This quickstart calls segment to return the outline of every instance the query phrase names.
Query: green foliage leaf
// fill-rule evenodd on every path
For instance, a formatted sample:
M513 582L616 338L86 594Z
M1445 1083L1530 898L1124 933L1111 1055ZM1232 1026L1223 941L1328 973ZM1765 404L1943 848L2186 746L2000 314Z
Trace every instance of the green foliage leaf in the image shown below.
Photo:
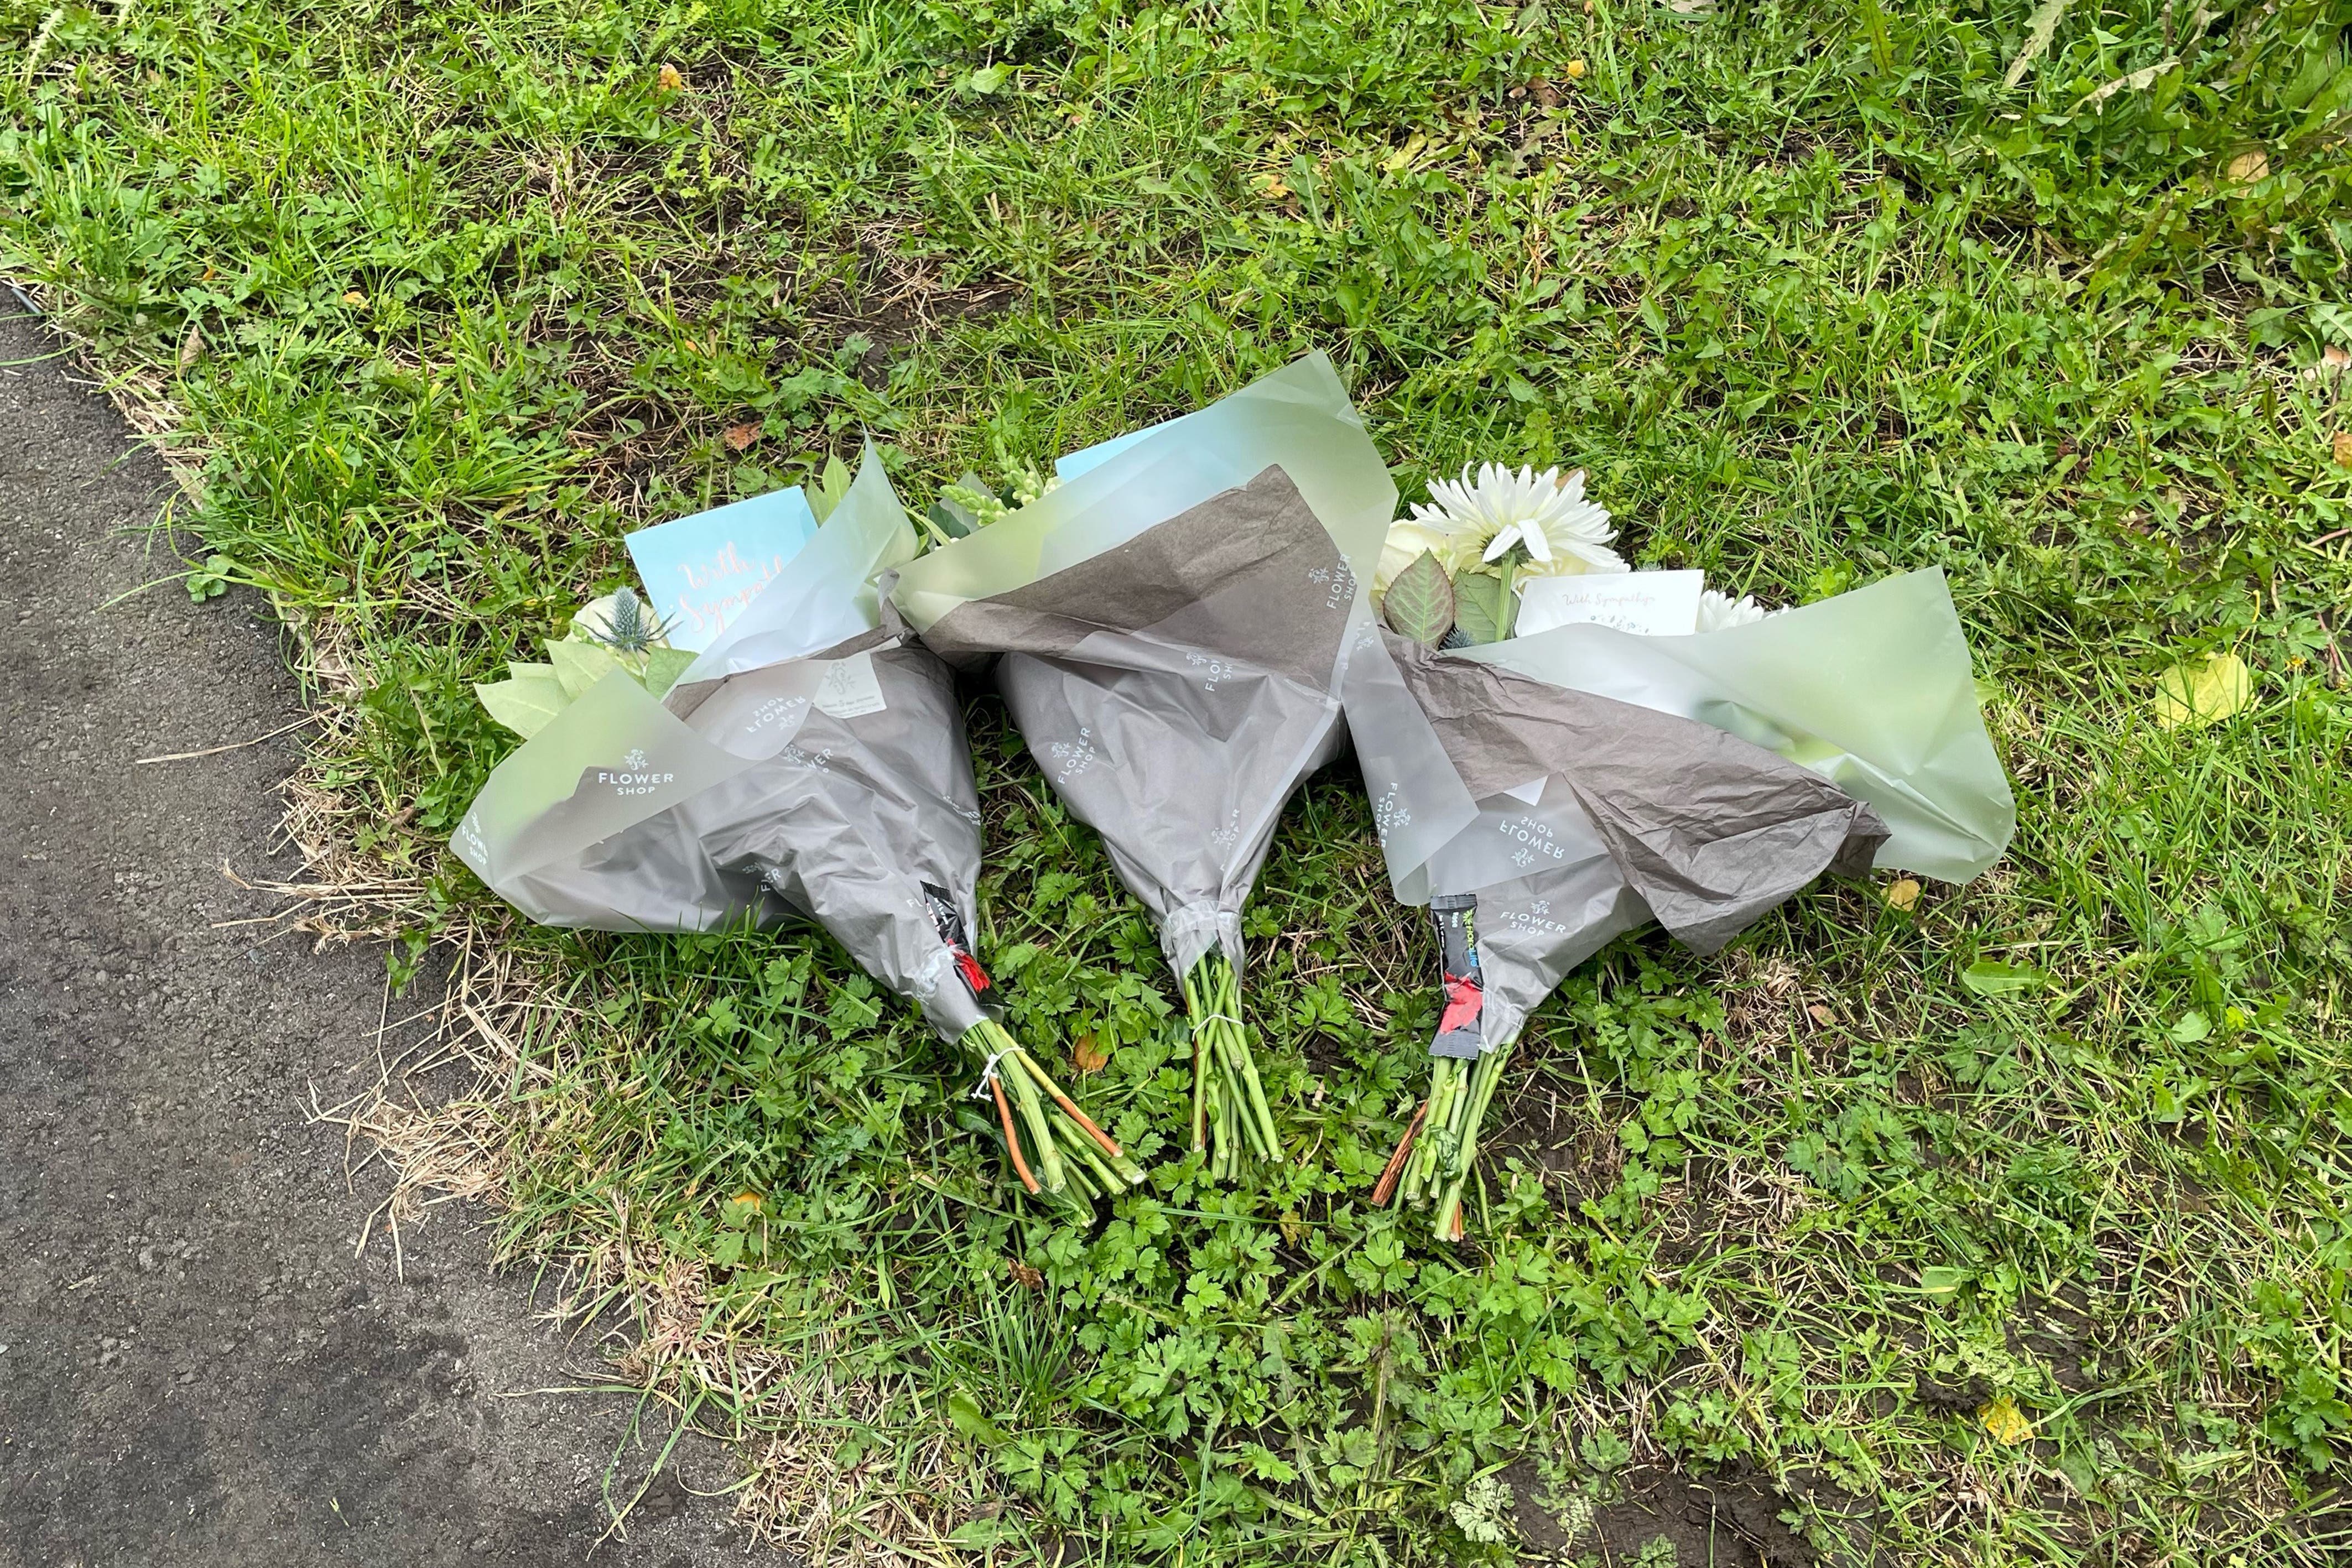
M1474 644L1492 643L1509 638L1516 621L1517 596L1507 589L1506 577L1492 570L1466 568L1454 575L1451 585L1454 597L1454 625L1467 642Z
M516 664L509 680L474 685L478 699L494 720L527 740L541 731L569 704L571 696L550 666Z
M1004 1433L984 1416L976 1401L967 1393L958 1391L950 1396L948 1405L949 1419L955 1429L975 1441L991 1448L1000 1447L1005 1440Z
M828 455L820 477L813 483L804 486L803 490L813 513L822 524L850 490L855 476L851 468L836 454Z
M551 664L567 698L574 701L606 676L622 667L613 653L599 644L567 639L548 643Z
M942 538L951 539L966 537L973 530L974 518L968 510L942 500L934 502L924 515L925 521Z
M1931 1266L1921 1269L1919 1281L1921 1291L1929 1296L1947 1297L1954 1294L1974 1277L1969 1270L1948 1266Z
M235 561L226 555L215 553L208 556L203 565L191 570L186 578L186 587L192 600L201 602L222 595L229 588L231 576L237 570Z
M2043 985L2045 978L2042 972L2033 968L1989 960L1979 960L1967 967L1959 976L1961 985L1974 995L1986 998L2021 994L2037 989Z
M1001 1517L983 1515L965 1521L948 1535L948 1540L954 1544L974 1550L982 1550L1018 1537L1018 1531L1005 1522Z
M1397 633L1427 647L1434 648L1454 627L1455 616L1454 587L1433 552L1425 550L1394 577L1382 601L1382 616L1387 625Z
M692 650L656 646L647 651L646 667L642 679L649 694L658 698L665 695L698 656Z

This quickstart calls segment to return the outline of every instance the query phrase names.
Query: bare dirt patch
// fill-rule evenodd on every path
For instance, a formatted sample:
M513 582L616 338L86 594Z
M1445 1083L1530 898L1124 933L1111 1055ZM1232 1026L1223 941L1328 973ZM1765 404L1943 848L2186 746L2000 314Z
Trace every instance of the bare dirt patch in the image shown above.
M1610 1487L1611 1500L1591 1510L1587 1518L1562 1518L1532 1500L1532 1490L1521 1488L1513 1517L1524 1543L1542 1561L1596 1559L1605 1565L1659 1560L1661 1538L1673 1547L1673 1562L1689 1568L1814 1568L1820 1554L1778 1517L1790 1505L1780 1494L1756 1479L1731 1473L1710 1477L1693 1477L1667 1465L1641 1466L1617 1476Z

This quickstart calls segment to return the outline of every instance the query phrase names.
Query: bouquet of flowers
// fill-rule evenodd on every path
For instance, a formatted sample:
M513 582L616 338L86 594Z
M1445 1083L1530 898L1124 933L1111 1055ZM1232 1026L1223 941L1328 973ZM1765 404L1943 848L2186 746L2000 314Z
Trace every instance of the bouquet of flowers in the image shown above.
M593 653L551 645L550 665L582 672L551 713L530 715L527 743L499 766L461 824L455 848L488 886L541 924L622 931L710 929L742 918L815 920L877 978L916 1002L939 1033L976 1057L1013 1165L1025 1188L1084 1199L1141 1181L1141 1173L985 1009L992 986L972 952L982 820L951 676L878 599L874 579L915 553L913 532L872 450L804 551L699 656L677 657L632 593L604 614L575 617L572 636ZM518 695L509 683L483 693L495 716ZM523 665L514 682L542 678Z
M1978 708L1966 643L1940 571L1916 572L1777 614L1660 573L1626 573L1609 548L1607 517L1554 475L1523 476L1513 487L1470 486L1501 501L1483 515L1457 507L1438 528L1424 509L1392 531L1377 653L1358 657L1348 707L1398 896L1431 907L1444 942L1446 1003L1433 1051L1433 1083L1375 1193L1431 1205L1437 1236L1456 1239L1480 1124L1525 1019L1567 972L1619 934L1654 918L1696 951L1713 952L1758 916L1825 871L1857 875L1875 863L1965 882L1999 857L2013 828L2013 803ZM1556 620L1544 632L1507 635L1537 595L1518 557L1579 551L1597 580L1575 586L1583 607L1614 602L1617 611ZM1500 582L1461 635L1461 612L1486 585L1482 570Z
M1246 1156L1276 1157L1281 1139L1240 1012L1241 910L1261 868L1281 809L1300 781L1335 756L1342 737L1340 682L1352 629L1369 622L1360 578L1373 567L1396 497L1326 357L1305 359L1198 413L1062 461L1059 482L992 516L948 512L945 524L980 523L902 569L893 598L929 646L952 663L992 668L1030 752L1074 814L1099 832L1123 882L1157 921L1164 951L1184 990L1194 1050L1193 1144L1218 1176L1237 1176Z

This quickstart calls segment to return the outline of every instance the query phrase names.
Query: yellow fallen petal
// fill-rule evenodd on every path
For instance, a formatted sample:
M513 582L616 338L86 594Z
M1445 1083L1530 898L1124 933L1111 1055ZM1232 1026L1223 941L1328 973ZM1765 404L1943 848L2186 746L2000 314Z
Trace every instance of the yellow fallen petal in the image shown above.
M1889 884L1885 891L1885 901L1890 907L1902 912L1911 911L1916 905L1921 891L1920 884L1916 880L1906 877Z
M1997 1441L2005 1445L2014 1446L2031 1440L2035 1429L2009 1396L2001 1395L1981 1407L1979 1415L1988 1433Z
M2151 705L2158 723L2167 728L2210 724L2231 717L2249 706L2253 697L2250 669L2234 653L2213 653L2200 664L2182 664L2160 675Z
M657 74L657 85L664 91L675 92L683 89L685 83L682 74L673 64L663 64Z

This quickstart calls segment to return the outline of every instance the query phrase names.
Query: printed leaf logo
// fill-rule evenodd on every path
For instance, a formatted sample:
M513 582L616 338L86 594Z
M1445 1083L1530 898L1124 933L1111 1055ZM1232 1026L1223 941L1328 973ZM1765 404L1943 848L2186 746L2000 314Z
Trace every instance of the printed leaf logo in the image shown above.
M628 770L644 770L648 765L649 759L646 753L641 749L632 749L623 759L622 766Z

